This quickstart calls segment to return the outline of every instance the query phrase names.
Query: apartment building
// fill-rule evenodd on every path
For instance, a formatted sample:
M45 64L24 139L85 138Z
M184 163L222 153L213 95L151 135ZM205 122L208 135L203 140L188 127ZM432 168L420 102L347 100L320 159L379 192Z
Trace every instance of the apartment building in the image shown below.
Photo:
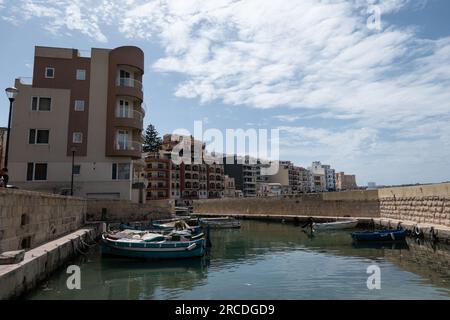
M244 197L257 197L257 183L263 181L261 177L261 164L258 160L252 159L248 156L242 157L235 155L231 156L226 156L223 158L225 174L235 179L235 186L236 190L241 190Z
M276 183L282 186L283 193L306 193L312 191L311 185L312 177L311 173L303 167L296 166L290 161L278 161L278 172L275 174L266 176L266 182L271 183Z
M147 195L147 200L161 199L165 198L190 200L191 199L222 198L224 194L224 172L223 165L214 163L208 164L205 161L205 144L200 141L193 139L193 137L187 137L169 134L164 136L162 145L157 157L157 161L158 165L162 166L162 162L167 163L168 171L168 180L164 181L158 180L156 176L148 176L149 182L153 187L156 183L161 187L166 185L166 181L168 187L163 190L159 190L159 194L148 190ZM190 148L190 161L183 162L179 163L172 161L172 150L184 141L188 143L185 146Z
M164 155L157 152L150 152L146 154L145 159L146 166L145 168L147 181L148 181L146 188L146 199L149 200L170 199L170 172L171 166L170 160L164 157Z
M313 174L315 187L317 192L326 191L335 191L336 189L335 170L329 165L323 165L320 161L312 162L312 166L307 169Z
M144 70L144 54L138 47L126 46L113 49L91 49L89 57L81 56L77 49L43 47L35 46L33 77L30 85L16 78L15 85L19 92L14 104L11 131L9 167L11 183L21 188L56 193L67 193L70 187L72 168L72 158L74 162L74 195L90 198L111 198L132 200L133 160L141 159L143 120L144 116L142 82Z
M356 176L354 175L348 175L343 172L338 172L340 173L336 173L336 189L339 190L353 190L358 188L356 182Z
M6 148L7 130L8 129L4 127L0 127L0 167L3 168L4 164Z
M267 183L263 182L258 184L258 188L257 195L259 197L272 197L281 196L283 193L283 186L279 183Z
M235 181L233 177L229 177L228 175L224 175L224 197L232 198L236 197L236 194Z
M214 164L207 165L208 173L208 178L207 182L208 188L208 198L222 198L224 195L224 183L225 177L224 170L224 166L221 164L212 163Z

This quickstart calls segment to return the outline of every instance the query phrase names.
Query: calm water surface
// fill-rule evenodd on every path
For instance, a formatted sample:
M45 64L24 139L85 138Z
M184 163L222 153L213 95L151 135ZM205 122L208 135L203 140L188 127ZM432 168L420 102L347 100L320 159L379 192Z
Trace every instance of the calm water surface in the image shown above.
M88 255L77 259L71 263L81 265L81 290L68 290L66 286L67 275L64 268L56 273L41 286L25 298L32 299L450 299L450 252L448 248L436 247L409 241L407 247L369 248L354 248L348 231L318 233L312 238L293 225L285 224L243 221L240 230L211 230L211 239L213 246L208 257L193 260L150 262L117 258L101 257L99 247L92 248ZM367 267L374 263L381 268L381 290L367 290Z

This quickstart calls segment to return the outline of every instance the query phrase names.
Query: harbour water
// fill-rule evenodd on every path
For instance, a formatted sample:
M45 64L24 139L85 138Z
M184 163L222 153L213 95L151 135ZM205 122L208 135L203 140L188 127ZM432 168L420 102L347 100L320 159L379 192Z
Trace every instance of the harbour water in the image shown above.
M69 290L66 285L67 277L66 268L62 268L44 283L24 298L31 299L264 299L450 299L450 251L444 246L432 246L426 243L419 244L412 240L408 242L408 246L364 247L354 247L349 231L320 232L311 237L302 231L299 227L289 224L243 221L241 229L229 230L211 230L211 239L213 246L208 256L201 259L177 261L163 261L155 262L106 257L101 256L99 247L93 247L87 255L81 256L70 263L81 266L81 290ZM381 290L369 290L367 286L367 268L372 265L379 266L381 273Z

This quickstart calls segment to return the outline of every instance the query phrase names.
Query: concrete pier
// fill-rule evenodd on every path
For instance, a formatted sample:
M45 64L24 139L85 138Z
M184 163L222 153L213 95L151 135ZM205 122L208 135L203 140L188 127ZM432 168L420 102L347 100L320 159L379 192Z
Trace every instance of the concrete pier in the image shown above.
M37 247L26 252L24 259L21 263L0 266L0 300L7 299L16 298L35 287L49 276L58 268L65 264L69 260L83 251L87 251L85 243L91 243L98 235L101 229L97 226L92 226L81 229L60 238Z

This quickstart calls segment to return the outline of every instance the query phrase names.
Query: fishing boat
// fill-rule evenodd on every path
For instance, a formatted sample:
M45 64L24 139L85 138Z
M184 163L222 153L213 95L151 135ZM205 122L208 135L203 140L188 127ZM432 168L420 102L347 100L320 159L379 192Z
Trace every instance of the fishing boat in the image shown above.
M240 228L241 226L240 221L235 219L236 218L228 217L220 217L216 218L200 218L199 220L201 225L210 227L212 229L221 229L236 228Z
M346 220L344 221L339 221L323 223L313 223L313 229L316 230L334 230L351 229L355 228L358 224L358 220Z
M152 222L152 226L157 229L168 230L174 230L172 229L181 230L188 230L195 234L196 233L200 233L201 231L201 226L197 225L197 220L192 219L189 217L185 219L176 219L160 220L154 221Z
M406 230L383 230L379 231L375 231L357 232L352 233L352 238L357 241L379 242L383 241L384 242L405 241L406 237Z
M156 259L174 259L200 257L204 255L206 251L206 240L204 235L193 236L189 241L182 236L173 237L157 233L142 232L135 230L126 230L115 234L109 233L102 234L102 254L119 256L133 258Z

